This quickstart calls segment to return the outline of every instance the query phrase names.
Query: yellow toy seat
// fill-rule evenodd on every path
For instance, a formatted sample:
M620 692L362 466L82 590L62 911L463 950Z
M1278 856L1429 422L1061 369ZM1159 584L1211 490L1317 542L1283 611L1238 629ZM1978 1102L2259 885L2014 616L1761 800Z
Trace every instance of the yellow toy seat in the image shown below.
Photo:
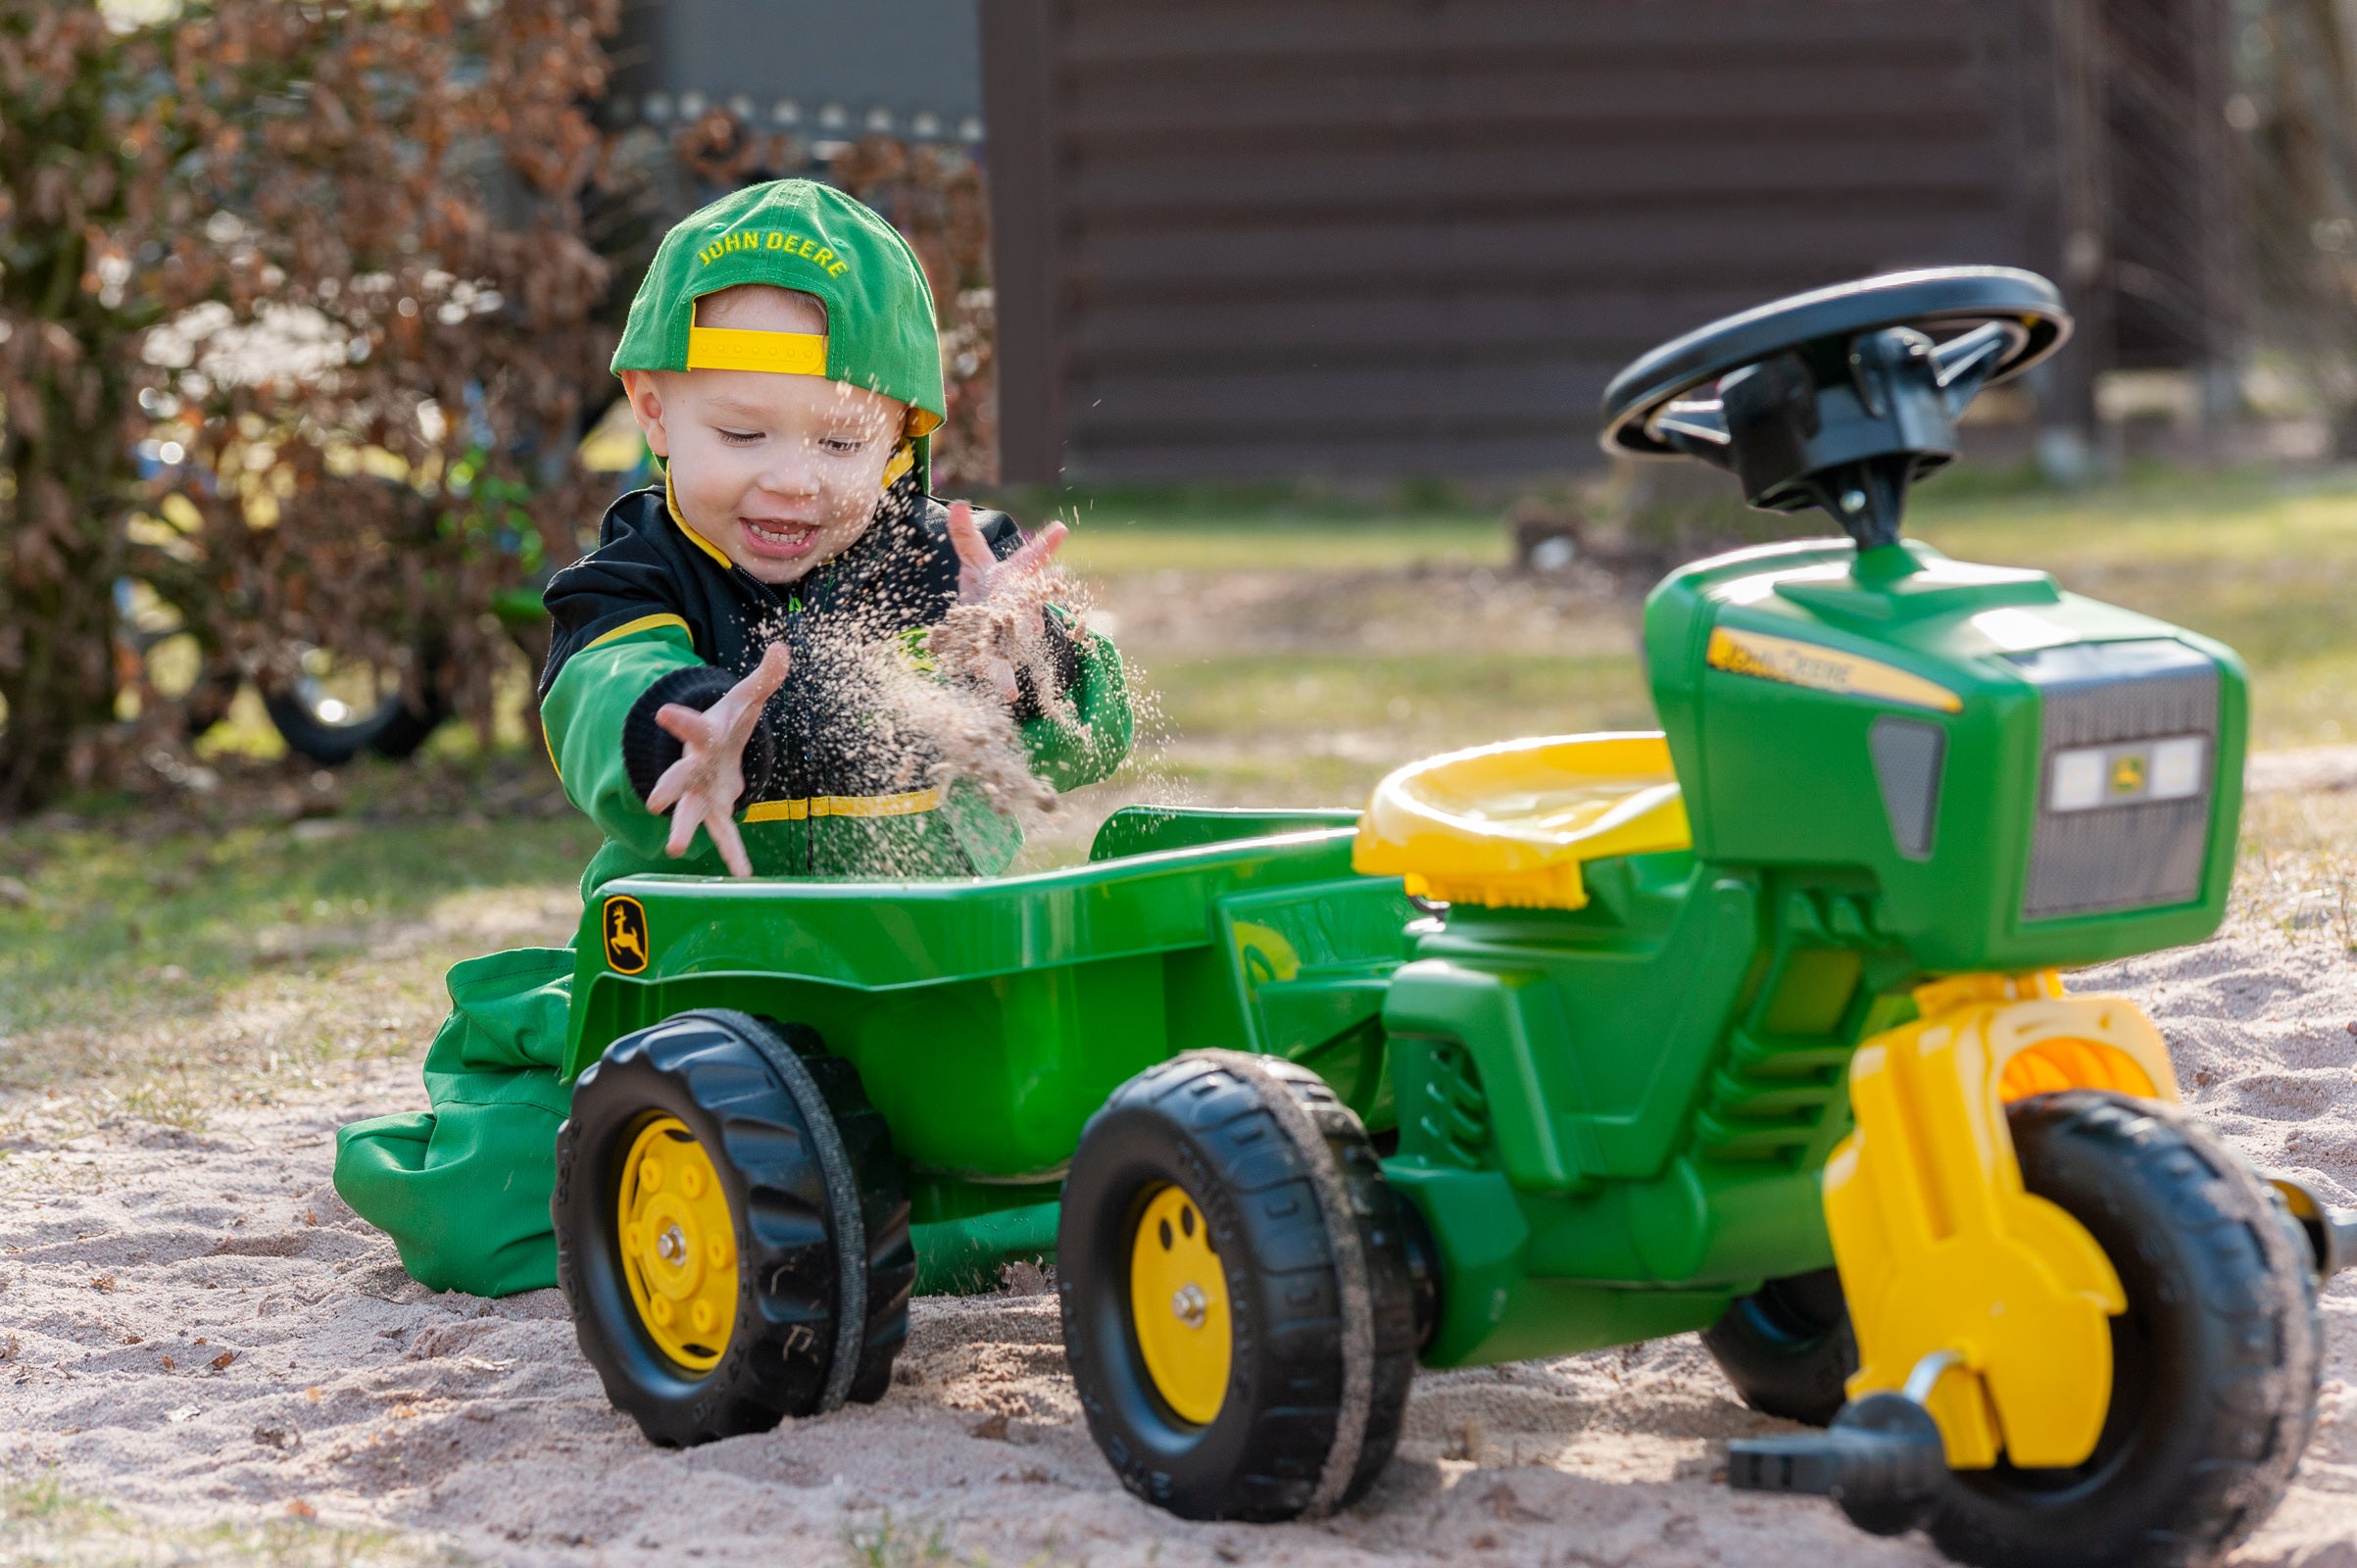
M1691 848L1691 831L1665 739L1659 731L1522 739L1431 758L1398 769L1380 782L1360 822L1353 852L1353 866L1363 874L1403 875L1408 893L1441 901L1498 906L1579 908L1588 902L1580 867L1585 860Z

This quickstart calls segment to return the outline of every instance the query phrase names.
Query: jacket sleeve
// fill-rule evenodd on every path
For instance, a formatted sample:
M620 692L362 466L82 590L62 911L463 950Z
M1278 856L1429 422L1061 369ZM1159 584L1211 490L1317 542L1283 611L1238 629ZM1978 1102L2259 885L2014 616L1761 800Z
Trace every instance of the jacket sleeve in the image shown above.
M1108 639L1081 628L1057 628L1049 635L1068 637L1073 655L1073 676L1064 694L1074 713L1069 723L1047 715L1028 718L1019 725L1035 772L1060 792L1107 778L1126 758L1132 745L1134 720L1121 655Z
M1051 609L1048 629L1059 692L1074 715L1068 723L1049 715L1027 673L1021 677L1022 690L1014 711L1034 771L1060 792L1108 777L1127 757L1133 741L1134 718L1121 657L1110 641L1074 623L1062 611ZM1012 519L1004 513L977 511L976 520L983 539L1002 561L1022 547L1026 538Z
M656 722L657 711L670 703L699 710L710 709L733 687L738 677L700 657L670 570L641 543L625 536L555 575L544 598L552 619L551 653L541 680L543 723L551 757L568 796L611 838L646 856L662 852L669 821L646 808L646 798L682 750L680 742ZM767 718L751 733L743 760L748 798L758 798L778 748Z
M725 672L698 660L683 622L670 621L591 642L558 666L542 702L542 721L550 752L568 799L611 838L647 857L661 854L668 836L668 819L651 812L633 773L653 766L644 732L654 728L651 715L660 703L647 703L662 688L675 691L669 700L709 708L731 684ZM635 731L641 747L635 758L628 745ZM647 789L662 772L658 766L646 778ZM717 691L682 690L711 685L716 679Z

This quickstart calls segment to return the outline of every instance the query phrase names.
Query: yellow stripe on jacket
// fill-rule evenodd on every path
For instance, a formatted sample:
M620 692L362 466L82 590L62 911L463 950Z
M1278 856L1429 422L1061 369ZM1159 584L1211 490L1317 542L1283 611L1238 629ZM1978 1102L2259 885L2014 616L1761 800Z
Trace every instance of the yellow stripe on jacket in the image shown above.
M941 808L945 791L936 787L897 794L876 796L830 796L763 801L747 808L743 819L748 823L831 816L872 818L919 814Z

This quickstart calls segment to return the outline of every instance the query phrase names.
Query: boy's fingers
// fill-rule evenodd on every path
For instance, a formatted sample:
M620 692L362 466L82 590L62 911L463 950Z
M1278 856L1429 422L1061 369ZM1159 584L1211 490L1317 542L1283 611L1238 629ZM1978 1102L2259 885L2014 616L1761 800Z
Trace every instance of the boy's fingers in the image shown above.
M659 726L681 741L685 746L706 745L711 743L712 726L708 714L698 710L677 704L666 704L658 710L656 720Z
M717 809L705 824L730 874L737 877L751 877L751 865L733 817L725 809Z
M773 642L766 649L758 667L740 683L737 689L751 694L763 703L781 686L790 669L791 662L790 650L784 642Z
M954 548L962 565L977 570L986 569L996 564L996 560L973 518L970 504L959 500L951 504L948 516L948 531Z
M671 812L671 825L666 844L666 854L672 858L681 858L686 855L700 821L693 802L684 801Z
M684 757L669 765L660 777L647 798L647 805L650 811L660 814L668 811L687 790L694 776L694 767L689 760Z
M1053 521L1003 563L1005 574L1010 577L1041 569L1052 560L1067 536L1069 529L1060 521Z
M1020 689L1013 664L1006 659L995 659L990 662L988 668L991 681L1002 699L1011 705L1019 699Z

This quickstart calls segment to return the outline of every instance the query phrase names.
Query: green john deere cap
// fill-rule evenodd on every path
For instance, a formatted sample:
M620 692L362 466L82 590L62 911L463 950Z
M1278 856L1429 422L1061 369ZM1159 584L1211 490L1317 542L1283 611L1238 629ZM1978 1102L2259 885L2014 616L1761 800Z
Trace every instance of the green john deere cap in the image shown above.
M871 209L837 189L808 179L785 179L750 186L715 201L679 222L666 234L633 300L612 369L677 370L723 368L813 375L869 389L908 405L920 483L925 480L926 437L947 416L933 300L923 269L906 239ZM703 296L742 284L767 284L811 294L826 307L828 329L824 336L698 326L695 302Z

